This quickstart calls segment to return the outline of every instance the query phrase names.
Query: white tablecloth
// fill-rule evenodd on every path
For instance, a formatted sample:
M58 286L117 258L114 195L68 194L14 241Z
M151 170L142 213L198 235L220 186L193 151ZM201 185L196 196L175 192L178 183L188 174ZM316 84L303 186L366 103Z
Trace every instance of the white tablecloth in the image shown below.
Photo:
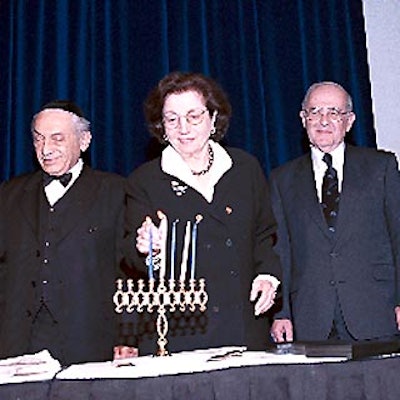
M163 357L146 356L127 359L119 366L115 362L93 363L88 363L70 366L57 374L56 379L81 379L120 378L129 379L193 373L237 367L272 364L305 364L335 362L342 362L348 359L336 357L332 358L309 358L303 355L284 354L280 355L266 352L245 351L244 347L223 347L211 349L177 353Z

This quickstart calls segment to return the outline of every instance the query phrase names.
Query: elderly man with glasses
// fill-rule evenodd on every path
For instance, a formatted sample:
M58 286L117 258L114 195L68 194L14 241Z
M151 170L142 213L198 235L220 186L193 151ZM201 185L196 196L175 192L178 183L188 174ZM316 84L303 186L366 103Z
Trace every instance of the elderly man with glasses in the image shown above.
M275 316L271 334L276 342L297 340L312 341L335 339L350 341L397 338L400 327L400 276L399 272L400 228L400 181L396 158L392 153L368 148L360 148L345 144L344 140L356 118L352 105L352 99L343 87L333 82L321 82L312 85L305 95L300 116L309 139L311 152L274 170L270 177L274 211L278 224L278 237L277 248L283 265L282 308Z

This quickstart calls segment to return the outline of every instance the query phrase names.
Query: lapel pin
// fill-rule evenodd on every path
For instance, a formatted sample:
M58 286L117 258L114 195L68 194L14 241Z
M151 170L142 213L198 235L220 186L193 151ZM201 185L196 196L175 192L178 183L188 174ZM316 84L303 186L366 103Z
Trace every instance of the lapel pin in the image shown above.
M174 180L172 180L171 183L171 187L175 194L179 197L186 193L186 191L188 187L187 185L180 184L180 183Z

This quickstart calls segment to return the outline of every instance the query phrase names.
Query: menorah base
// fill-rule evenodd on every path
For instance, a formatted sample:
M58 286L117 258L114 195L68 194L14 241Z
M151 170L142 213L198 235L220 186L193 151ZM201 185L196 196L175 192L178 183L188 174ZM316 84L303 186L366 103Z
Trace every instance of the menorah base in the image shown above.
M170 352L169 354L168 350L159 348L156 353L155 356L158 357L170 356Z
M197 282L194 278L189 280L189 288L185 288L185 281L180 280L178 286L173 279L168 280L168 286L163 278L161 278L156 288L154 279L150 279L148 283L148 289L147 291L143 279L138 280L138 288L134 291L134 284L132 279L127 279L127 291L124 291L124 283L122 279L117 279L117 289L113 297L116 312L121 313L124 307L129 314L135 310L140 313L146 310L151 314L156 307L158 313L156 324L158 336L158 349L155 356L169 356L166 346L168 342L166 338L168 331L168 320L166 316L167 308L171 313L178 309L183 313L187 308L191 312L195 311L197 306L201 312L205 312L208 299L208 295L205 289L205 282L204 278L200 278Z

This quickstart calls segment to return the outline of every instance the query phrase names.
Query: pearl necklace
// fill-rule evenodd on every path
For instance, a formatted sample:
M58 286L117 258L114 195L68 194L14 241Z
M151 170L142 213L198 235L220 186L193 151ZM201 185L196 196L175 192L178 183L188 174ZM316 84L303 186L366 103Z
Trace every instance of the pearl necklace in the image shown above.
M208 163L205 169L202 170L197 172L197 171L190 170L194 176L200 176L205 174L208 173L211 168L213 164L214 158L214 153L212 148L209 144L208 149Z

